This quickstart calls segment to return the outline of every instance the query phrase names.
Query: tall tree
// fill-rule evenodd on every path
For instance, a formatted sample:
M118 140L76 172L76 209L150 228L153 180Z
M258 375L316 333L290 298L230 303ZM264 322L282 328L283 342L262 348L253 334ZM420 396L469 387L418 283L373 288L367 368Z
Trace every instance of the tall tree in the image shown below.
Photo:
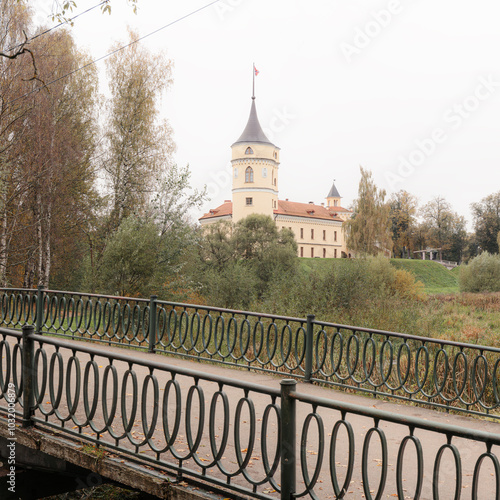
M498 235L500 231L500 191L484 198L479 202L471 205L475 235L475 242L481 251L487 251L492 254L499 252Z
M410 248L413 234L415 229L416 221L415 215L417 208L417 198L406 191L401 190L392 195L390 201L390 213L389 215L391 222L392 237L394 245L394 252L397 256L410 257Z
M107 60L107 70L111 94L106 131L105 155L104 168L109 180L113 205L111 214L112 226L117 228L123 219L132 214L142 216L158 187L157 182L171 165L171 154L174 149L171 130L167 122L159 118L159 104L162 96L172 82L171 75L172 62L162 54L152 54L137 42L116 53ZM137 38L136 34L129 32L130 42Z
M50 88L14 102L22 111L22 118L8 136L14 145L9 151L9 156L3 156L3 215L0 227L0 243L4 278L9 270L9 281L30 287L37 283L48 286L54 261L69 254L74 245L76 228L92 207L94 175L92 165L97 119L96 107L97 75L94 66L75 72L68 77L57 79L88 62L88 58L78 51L69 32L61 29L38 38L31 44L40 74L47 79L57 80ZM24 71L29 72L29 61L21 58L13 61L24 66ZM66 262L75 265L79 260L74 258Z
M461 261L467 244L466 223L464 217L459 215L452 210L452 206L443 198L438 196L425 205L422 210L423 215L422 228L425 236L422 242L421 248L429 246L441 249L441 254L445 259L457 261Z
M86 286L93 291L146 296L153 292L164 298L179 298L181 288L185 297L190 291L186 278L184 266L198 244L198 234L189 218L189 211L199 208L204 199L204 193L191 189L189 182L189 169L173 166L165 175L162 186L143 217L132 215L123 220L117 230L108 234L101 254L96 256L96 263L88 262L91 268L86 277Z
M353 204L353 217L345 222L343 226L347 236L347 246L349 250L361 255L376 255L382 252L391 251L392 243L390 232L390 218L389 220L390 206L385 201L386 192L382 189L378 189L373 180L371 172L360 167L361 177L358 189L358 197Z
M12 239L19 225L24 209L27 185L26 173L22 167L23 139L27 130L26 119L32 107L31 102L19 99L29 88L29 84L25 81L29 79L30 69L26 68L26 60L22 58L7 58L0 58L0 286L6 285L9 258L12 246ZM24 32L29 30L31 25L30 13L25 4L16 0L0 0L0 48L8 49L15 46L24 36Z
M428 244L441 248L444 250L448 248L453 216L451 205L443 198L438 196L436 197L425 205L422 210L425 224L427 229L427 240Z

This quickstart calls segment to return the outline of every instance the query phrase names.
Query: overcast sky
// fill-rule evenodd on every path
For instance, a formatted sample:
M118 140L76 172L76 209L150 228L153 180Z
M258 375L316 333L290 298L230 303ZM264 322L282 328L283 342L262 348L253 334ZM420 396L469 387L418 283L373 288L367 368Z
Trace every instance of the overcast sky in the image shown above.
M164 50L174 62L174 84L163 102L162 111L174 128L177 164L191 166L193 186L207 185L212 199L203 208L203 212L232 197L228 170L231 145L243 131L250 111L253 61L260 72L256 79L257 108L260 121L272 141L281 148L279 188L281 199L322 203L334 179L346 207L357 195L360 165L372 171L377 185L391 193L403 188L418 197L421 206L437 195L446 198L456 211L471 221L470 204L500 189L500 57L499 0L311 0L223 0L149 37L144 43L154 51ZM73 31L80 46L88 48L94 58L104 55L115 40L125 40L127 25L145 35L209 3L209 0L140 0L136 16L123 0L113 0L112 16L93 11L76 20ZM53 0L34 0L38 22L51 10ZM99 2L95 0L77 0L78 12ZM105 79L104 62L100 62L101 78Z

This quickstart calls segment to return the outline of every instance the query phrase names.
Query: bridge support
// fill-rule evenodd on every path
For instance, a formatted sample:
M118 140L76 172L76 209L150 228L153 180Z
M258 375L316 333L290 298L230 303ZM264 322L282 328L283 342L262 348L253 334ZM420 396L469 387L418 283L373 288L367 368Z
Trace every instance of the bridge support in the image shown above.
M67 478L66 491L70 491L97 486L103 483L110 483L141 491L144 498L155 498L173 500L219 500L236 497L229 492L223 494L211 493L215 490L212 485L198 483L194 485L184 483L176 484L174 476L142 466L124 457L113 457L106 453L101 456L85 450L83 441L75 441L56 432L33 427L25 429L21 428L16 429L16 468L20 475L27 469L44 471L42 474L57 473L57 483L63 475ZM7 450L3 444L9 436L5 419L0 418L0 455ZM0 498L4 500L3 492L1 488L2 480L0 476ZM24 457L29 457L30 463L25 463ZM16 486L17 495L17 486L26 481L17 481ZM34 497L26 496L21 497L29 500ZM36 476L25 476L27 482L29 477ZM17 500L18 496L11 500Z

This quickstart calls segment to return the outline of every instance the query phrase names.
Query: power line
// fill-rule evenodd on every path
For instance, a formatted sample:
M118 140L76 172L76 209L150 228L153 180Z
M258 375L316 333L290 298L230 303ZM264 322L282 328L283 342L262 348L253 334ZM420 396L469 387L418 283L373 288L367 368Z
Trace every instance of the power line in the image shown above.
M23 42L7 50L6 52L10 52L48 33L60 27L73 21L84 14L85 14L100 6L109 2L109 0L104 0L98 4L93 6L69 19L54 26L48 29L43 32L38 34Z
M6 105L9 105L59 81L101 61L125 49L157 33L162 30L167 28L219 2L221 0L215 0L177 19L145 35L98 58L72 71L57 78L22 95L6 103Z

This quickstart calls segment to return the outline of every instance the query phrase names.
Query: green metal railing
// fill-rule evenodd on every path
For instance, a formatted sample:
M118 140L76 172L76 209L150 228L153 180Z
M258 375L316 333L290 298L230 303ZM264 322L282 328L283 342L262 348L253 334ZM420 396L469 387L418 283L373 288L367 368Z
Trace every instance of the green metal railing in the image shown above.
M54 430L80 441L96 445L156 471L169 471L177 480L200 485L209 483L210 489L229 490L237 497L296 499L358 498L377 499L390 497L424 499L439 498L443 491L458 499L467 491L469 499L500 499L499 434L460 427L336 401L296 391L295 379L284 379L277 389L188 369L170 366L157 356L137 356L129 351L117 352L106 347L35 334L33 325L23 327L22 333L0 327L0 413L7 413L6 397L10 384L14 384L15 400L23 427Z
M268 372L277 372L303 380L400 400L406 400L443 409L500 418L500 349L496 348L319 321L314 315L300 318L218 308L207 306L161 301L154 296L149 299L131 298L39 289L35 290L2 289L0 304L0 325L18 329L27 324L35 325L36 331L73 339L82 339L109 344L124 345L157 353L173 354L188 358Z

